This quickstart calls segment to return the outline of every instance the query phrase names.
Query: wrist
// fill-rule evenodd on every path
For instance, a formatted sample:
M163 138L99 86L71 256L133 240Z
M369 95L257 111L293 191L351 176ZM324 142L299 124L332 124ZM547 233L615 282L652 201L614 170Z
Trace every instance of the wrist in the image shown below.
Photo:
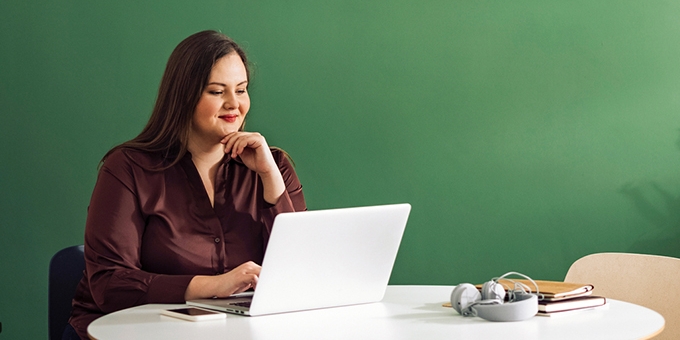
M282 176L280 172L276 171L275 173L269 174L260 175L263 185L263 193L265 201L270 204L275 205L283 194L285 190L285 184L283 180Z
M216 295L215 282L215 277L210 276L196 275L190 282L185 292L185 300L189 300L203 298L210 298Z

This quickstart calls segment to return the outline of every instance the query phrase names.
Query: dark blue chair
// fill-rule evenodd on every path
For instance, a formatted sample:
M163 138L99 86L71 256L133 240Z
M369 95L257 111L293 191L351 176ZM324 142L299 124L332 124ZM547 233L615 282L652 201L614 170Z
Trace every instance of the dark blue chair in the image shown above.
M72 302L78 283L82 279L85 267L84 254L84 245L78 245L65 248L56 253L52 258L50 262L49 273L48 298L48 320L49 340L61 339L71 313L72 306Z

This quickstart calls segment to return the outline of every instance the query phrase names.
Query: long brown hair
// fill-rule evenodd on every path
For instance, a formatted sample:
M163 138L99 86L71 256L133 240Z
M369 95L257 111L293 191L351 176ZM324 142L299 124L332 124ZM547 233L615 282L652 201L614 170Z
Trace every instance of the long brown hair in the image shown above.
M146 126L138 136L109 150L101 160L102 164L110 154L118 149L127 148L148 152L158 153L163 156L165 165L160 165L156 170L166 169L177 163L186 153L191 123L195 108L208 81L212 69L216 61L229 54L235 52L239 55L245 65L248 78L250 80L250 72L248 63L245 53L232 39L221 33L209 29L192 35L180 42L170 55L159 88L158 94L152 114Z

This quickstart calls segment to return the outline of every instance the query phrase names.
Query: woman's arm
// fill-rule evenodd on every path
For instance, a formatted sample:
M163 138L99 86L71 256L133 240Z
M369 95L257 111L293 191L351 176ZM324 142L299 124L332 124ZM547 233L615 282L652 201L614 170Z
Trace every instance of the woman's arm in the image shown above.
M189 300L202 298L221 297L227 297L233 294L242 292L256 287L261 267L253 262L249 261L224 274L213 276L205 276L201 275L193 277L186 290L184 300Z
M286 186L276 162L265 139L261 134L254 132L246 132L240 131L231 133L224 138L221 142L225 145L224 152L231 154L231 158L239 157L248 168L256 172L262 181L264 190L263 192L265 201L271 204L276 204L286 189Z
M115 152L108 157L99 174L88 209L85 234L85 250L86 270L90 291L97 306L106 313L145 303L176 303L183 302L185 291L194 275L166 275L150 273L142 270L140 255L143 235L146 223L139 202L132 165L127 157L121 152Z

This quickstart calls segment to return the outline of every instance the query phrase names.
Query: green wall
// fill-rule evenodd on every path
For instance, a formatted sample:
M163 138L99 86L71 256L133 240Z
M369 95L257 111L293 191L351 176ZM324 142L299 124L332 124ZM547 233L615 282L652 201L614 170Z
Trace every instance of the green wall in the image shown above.
M391 280L392 284L451 284L477 282L514 270L542 279L562 279L570 263L589 252L626 251L680 256L680 19L680 1L598 1L454 1L218 1L112 2L5 0L0 3L0 215L1 237L0 320L5 340L43 338L47 335L47 270L50 256L63 247L81 243L87 206L101 156L113 145L134 137L147 121L167 56L181 39L202 29L219 29L245 46L255 64L249 129L262 132L272 145L282 146L293 156L311 209L408 202L414 207Z

